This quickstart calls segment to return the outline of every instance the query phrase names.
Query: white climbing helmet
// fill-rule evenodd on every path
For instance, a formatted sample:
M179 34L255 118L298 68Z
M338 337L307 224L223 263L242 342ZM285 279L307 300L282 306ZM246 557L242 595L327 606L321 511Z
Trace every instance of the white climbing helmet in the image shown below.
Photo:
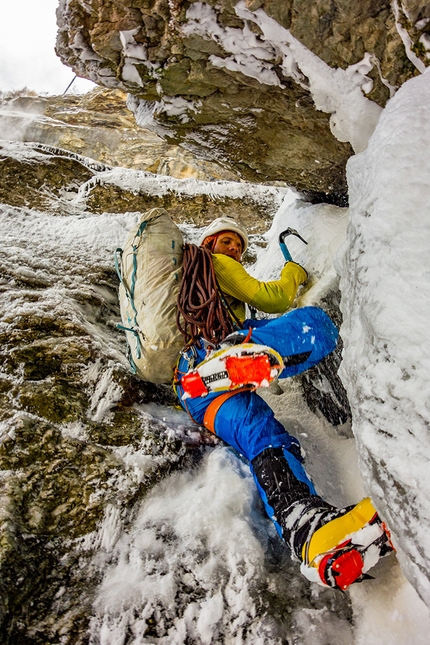
M248 246L248 236L246 231L235 219L228 217L221 217L216 219L207 226L200 237L198 243L200 247L206 238L217 233L224 231L233 231L239 235L243 242L243 246L242 253L244 253Z

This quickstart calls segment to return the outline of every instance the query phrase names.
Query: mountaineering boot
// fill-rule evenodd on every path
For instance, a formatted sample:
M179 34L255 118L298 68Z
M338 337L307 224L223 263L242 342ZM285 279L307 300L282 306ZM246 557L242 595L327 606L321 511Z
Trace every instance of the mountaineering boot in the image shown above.
M355 505L341 509L316 507L314 502L310 505L307 501L297 502L289 509L283 523L291 547L301 562L301 572L311 581L330 587L345 590L353 583L362 581L367 577L366 572L376 564L380 558L394 550L387 528L378 515L369 497Z
M223 348L213 352L193 370L184 375L181 380L181 386L184 390L183 399L205 396L211 392L233 391L247 386L258 387L267 387L279 374L283 368L283 361L278 352L267 346L244 342L227 348Z
M311 581L327 586L344 590L351 584L365 579L367 571L376 564L378 560L394 549L385 526L368 497L354 506L338 509L324 501L316 492L301 463L300 447L291 436L292 444L287 448L267 448L251 461L252 470L268 513L293 555L301 561L301 572Z

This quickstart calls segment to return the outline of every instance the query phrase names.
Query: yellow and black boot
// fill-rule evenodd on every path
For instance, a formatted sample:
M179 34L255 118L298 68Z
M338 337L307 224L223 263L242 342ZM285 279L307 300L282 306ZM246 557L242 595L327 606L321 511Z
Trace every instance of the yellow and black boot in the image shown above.
M323 513L311 524L300 554L302 573L310 580L325 586L346 590L352 583L361 581L369 577L367 573L380 559L394 550L387 528L374 508L370 498L365 498L356 505L330 512Z
M292 553L301 563L301 572L310 580L325 586L346 590L352 583L363 581L367 576L367 571L375 565L379 559L392 551L393 547L386 527L368 497L356 505L338 509L324 501L316 492L301 464L302 460L297 446L290 446L288 451L282 448L267 448L252 461L252 468L268 513Z

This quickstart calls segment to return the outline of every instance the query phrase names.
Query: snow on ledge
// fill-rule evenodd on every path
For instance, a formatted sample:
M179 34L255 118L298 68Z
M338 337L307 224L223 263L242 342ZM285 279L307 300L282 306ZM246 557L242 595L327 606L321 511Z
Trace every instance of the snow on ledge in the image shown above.
M412 41L406 29L401 25L400 18L400 10L398 0L392 0L392 7L395 17L397 31L403 43L405 48L405 52L408 58L413 64L420 73L425 73L426 67L416 54L412 50Z

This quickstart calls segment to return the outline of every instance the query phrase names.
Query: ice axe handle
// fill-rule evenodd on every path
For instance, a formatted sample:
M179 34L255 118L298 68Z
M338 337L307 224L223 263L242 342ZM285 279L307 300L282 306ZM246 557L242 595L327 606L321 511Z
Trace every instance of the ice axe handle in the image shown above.
M279 242L280 247L283 255L286 262L292 261L292 257L285 243L286 242Z
M296 230L289 227L279 234L279 244L285 260L287 262L292 261L292 257L289 251L285 242L285 238L289 235L294 235L306 244L307 243L300 235Z

